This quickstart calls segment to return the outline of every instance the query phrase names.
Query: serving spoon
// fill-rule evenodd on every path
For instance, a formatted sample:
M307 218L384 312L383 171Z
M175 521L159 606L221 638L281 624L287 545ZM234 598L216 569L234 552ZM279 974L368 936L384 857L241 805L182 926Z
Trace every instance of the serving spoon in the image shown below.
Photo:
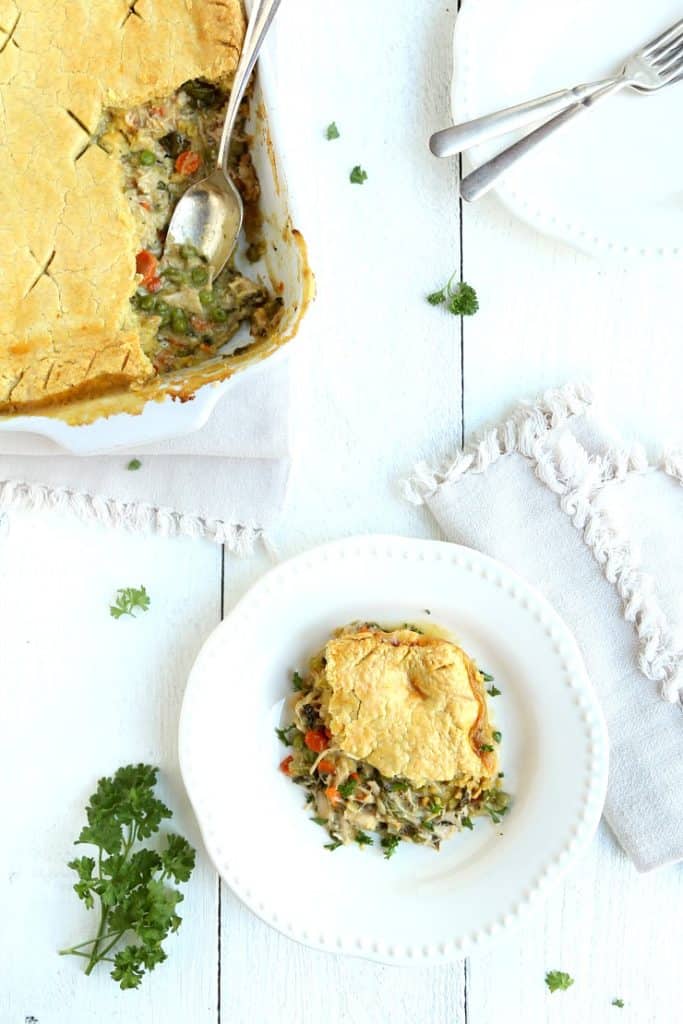
M164 256L180 245L191 245L206 260L213 280L219 275L233 252L243 221L244 211L242 199L228 172L229 149L240 104L264 41L282 0L255 0L252 9L239 62L234 77L218 152L216 169L207 177L192 185L183 195L176 206L169 225L164 250Z

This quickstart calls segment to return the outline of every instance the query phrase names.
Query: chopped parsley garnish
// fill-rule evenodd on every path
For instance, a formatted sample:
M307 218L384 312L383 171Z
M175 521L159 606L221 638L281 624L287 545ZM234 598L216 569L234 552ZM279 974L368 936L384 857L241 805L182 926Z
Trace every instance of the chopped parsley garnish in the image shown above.
M479 301L475 290L467 283L461 282L451 296L447 304L448 312L458 316L470 316L475 314L479 308Z
M389 834L382 837L380 844L384 852L384 858L389 859L393 856L401 840L399 836Z
M482 677L485 682L494 682L494 676L485 671L480 668L480 673Z
M451 314L461 316L471 316L479 310L479 304L476 292L467 282L454 282L457 270L442 288L427 295L427 302L434 306L445 304L446 308Z
M486 690L490 697L494 697L500 695L502 691L493 685Z
M275 728L276 735L285 746L291 746L291 740L289 735L292 731L296 731L296 727L294 724L284 728Z
M124 990L138 988L146 971L151 971L167 958L161 942L182 923L176 908L183 899L181 892L171 884L188 881L195 865L195 851L181 835L167 833L162 850L135 845L158 832L162 821L173 814L154 794L158 769L144 764L123 766L110 778L101 778L86 808L87 823L76 842L97 847L97 858L85 856L70 861L68 865L79 877L73 888L88 909L99 908L99 926L95 937L77 945L60 951L60 955L76 955L86 959L85 973L89 975L99 962L113 963L111 976Z
M465 828L470 829L468 830L473 830L474 826L471 818L469 816L461 818L461 825Z
M332 121L327 127L325 132L325 136L327 140L331 141L340 138L340 134L336 122Z
M432 799L428 805L428 809L430 812L435 814L441 812L443 809L442 805L436 800Z
M614 1000L613 998L611 1005L616 1007L623 1008L625 1004L623 1000L619 998L615 998Z
M495 748L491 745L489 744L482 744L480 747L480 753L483 752L493 752Z
M431 611L428 609L424 609L425 614L430 615L431 615Z
M140 469L142 465L141 461L135 457L134 459L130 460L126 468L130 471L135 471Z
M349 777L347 780L338 786L338 792L344 799L348 799L354 792L357 786L357 780Z
M350 173L350 182L354 184L362 184L369 178L366 172L360 165L356 165Z
M500 743L502 738L502 733L497 730L492 732L492 737L496 743Z
M355 841L360 846L373 845L373 839L362 831L357 831L355 837Z
M303 690L304 686L304 681L300 674L295 670L292 677L292 687L294 691L299 692Z
M118 619L125 615L129 615L134 618L134 610L137 609L144 611L148 610L150 605L150 599L143 585L139 588L122 588L117 591L116 596L115 604L110 606L110 613L113 618Z
M567 990L570 986L574 984L574 980L567 972L553 970L546 973L545 982L551 993L560 990Z
M339 840L333 840L332 842L324 845L324 848L330 851L334 851L344 844Z
M324 827L327 823L325 819L321 817L316 816L309 819L311 820L318 825Z
M398 779L396 780L392 780L389 784L389 789L393 791L400 792L406 791L409 787L409 783L405 780Z

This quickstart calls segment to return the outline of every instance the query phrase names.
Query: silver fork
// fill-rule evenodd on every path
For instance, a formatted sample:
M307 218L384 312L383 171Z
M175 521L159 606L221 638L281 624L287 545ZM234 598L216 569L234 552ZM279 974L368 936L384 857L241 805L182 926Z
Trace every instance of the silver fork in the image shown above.
M627 60L621 72L616 78L584 88L592 90L544 124L508 147L465 177L460 184L460 194L466 201L474 201L486 193L522 158L556 131L602 99L628 86L632 87L644 95L648 95L683 78L683 18L647 44ZM577 99L573 90L567 90L570 100ZM539 117L537 104L534 120Z

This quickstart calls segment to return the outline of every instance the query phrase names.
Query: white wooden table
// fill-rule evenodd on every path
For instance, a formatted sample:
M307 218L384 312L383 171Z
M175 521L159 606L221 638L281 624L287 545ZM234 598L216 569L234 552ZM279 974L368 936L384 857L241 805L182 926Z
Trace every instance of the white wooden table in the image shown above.
M464 963L437 969L397 969L311 952L262 925L224 888L203 853L187 892L181 933L168 941L169 960L134 993L121 993L104 971L85 979L76 960L57 958L55 949L80 938L88 923L65 866L95 779L134 759L159 763L179 829L202 847L178 774L175 730L187 672L202 642L267 561L264 555L236 562L208 543L113 534L54 514L15 515L0 542L0 787L5 823L0 851L0 1024L131 1024L306 1024L323 1020L332 1024L482 1024L627 1020L663 1024L680 1020L681 869L638 876L603 826L584 860L524 931ZM444 455L467 433L523 397L570 380L593 379L622 427L652 444L680 435L680 267L607 267L531 233L490 200L461 212L456 194L456 166L430 158L427 134L447 122L454 0L347 0L342 4L292 0L281 12L279 78L290 104L286 159L318 278L319 300L292 354L298 443L289 508L274 537L283 558L330 538L368 530L437 537L432 521L400 500L396 482L418 458ZM423 299L459 266L480 294L481 312L463 324ZM152 596L152 610L137 621L110 619L107 609L116 588L143 582ZM543 978L550 968L568 970L577 981L569 992L548 995ZM349 169L360 162L369 174L363 187L348 184ZM323 128L335 119L342 138L326 143ZM272 841L272 871L278 871L277 840ZM609 1005L617 995L627 1003L623 1011Z

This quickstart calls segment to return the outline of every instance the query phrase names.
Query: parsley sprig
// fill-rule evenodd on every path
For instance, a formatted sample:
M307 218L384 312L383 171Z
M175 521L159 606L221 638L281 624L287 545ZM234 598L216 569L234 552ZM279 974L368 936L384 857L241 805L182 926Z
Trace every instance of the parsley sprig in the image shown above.
M574 984L574 980L568 973L557 970L553 970L546 973L545 978L545 982L551 993L560 990L566 990Z
M356 165L350 172L350 182L354 184L364 184L368 177L367 173L360 165Z
M446 284L440 289L427 295L427 301L434 306L445 304L446 308L451 314L459 316L472 316L479 310L479 302L475 289L464 281L454 282L457 272L456 270Z
M142 611L147 611L150 606L150 598L144 586L138 588L130 587L117 590L115 602L110 608L110 615L116 619L120 619L124 615L129 615L135 617L134 612L136 608Z
M101 779L86 808L87 822L76 842L97 847L97 857L83 856L70 861L68 865L79 877L73 888L88 909L99 908L99 925L95 937L61 951L60 955L74 955L86 959L85 973L89 975L99 962L112 963L111 977L124 989L138 988L145 971L151 971L167 958L162 943L170 932L176 932L182 921L176 909L184 896L168 882L187 882L195 865L195 850L178 834L167 834L164 847L161 851L136 845L158 832L162 821L171 817L171 810L153 795L159 769L143 764L121 767L113 777ZM127 938L136 940L113 952Z
M340 138L340 133L336 122L332 121L327 127L325 131L325 136L328 141L332 141Z

